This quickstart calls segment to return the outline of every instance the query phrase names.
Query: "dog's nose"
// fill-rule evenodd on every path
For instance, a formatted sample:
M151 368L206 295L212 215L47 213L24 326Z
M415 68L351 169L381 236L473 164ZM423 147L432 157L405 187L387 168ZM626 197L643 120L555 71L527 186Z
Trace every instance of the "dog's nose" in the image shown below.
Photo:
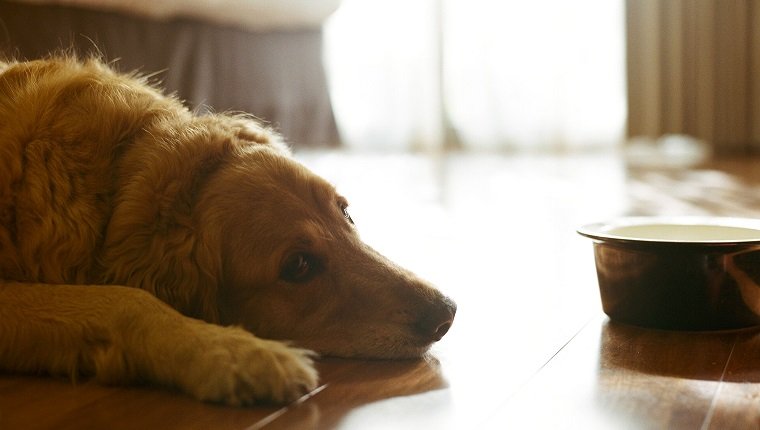
M441 301L435 304L434 308L425 315L417 326L418 332L432 342L436 342L442 339L452 326L457 307L455 302L445 296Z

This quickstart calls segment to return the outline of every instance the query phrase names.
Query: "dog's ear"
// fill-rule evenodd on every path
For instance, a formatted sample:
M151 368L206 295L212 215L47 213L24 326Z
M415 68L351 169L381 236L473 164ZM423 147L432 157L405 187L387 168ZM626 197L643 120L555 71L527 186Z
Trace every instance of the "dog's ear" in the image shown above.
M181 139L181 146L152 142L151 158L135 157L124 162L132 168L123 184L107 232L101 264L104 274L104 282L130 285L147 290L184 314L213 322L219 322L217 295L221 273L221 261L218 246L201 237L202 226L197 225L198 221L194 209L201 191L210 178L233 152L239 150L240 143L229 136L229 132L221 131L205 121L196 121L196 129L190 129Z
M130 216L128 209L123 215L116 214L117 219L109 228L107 244L101 263L104 268L104 282L112 284L122 284L147 290L183 314L215 323L219 321L219 314L217 298L221 267L221 258L214 251L214 245L200 240L189 215L177 211L171 217L166 213L155 219Z
M215 323L219 323L219 314L217 297L220 263L208 245L198 240L192 230L179 227L148 237L138 231L131 235L118 247L109 249L109 269L106 282L124 284L146 290L185 315Z

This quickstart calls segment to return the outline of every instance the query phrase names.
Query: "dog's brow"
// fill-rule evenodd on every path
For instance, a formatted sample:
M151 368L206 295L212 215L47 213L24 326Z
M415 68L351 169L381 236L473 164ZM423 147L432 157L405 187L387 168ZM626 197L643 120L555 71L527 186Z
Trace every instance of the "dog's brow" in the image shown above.
M308 221L306 224L304 229L305 235L299 238L299 243L302 243L306 246L314 246L314 239L319 239L327 241L331 241L334 240L334 236L320 223L315 220L313 221Z

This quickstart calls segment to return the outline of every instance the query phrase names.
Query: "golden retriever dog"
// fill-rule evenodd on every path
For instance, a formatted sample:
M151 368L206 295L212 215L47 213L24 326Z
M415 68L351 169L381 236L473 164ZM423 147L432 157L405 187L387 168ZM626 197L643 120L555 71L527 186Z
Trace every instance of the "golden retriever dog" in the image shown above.
M386 259L361 241L347 211L348 203L333 186L295 161L277 136L247 116L222 114L196 115L137 75L117 73L98 59L80 60L65 56L36 61L0 63L0 370L91 377L105 383L147 382L176 388L202 400L238 405L262 402L290 402L315 388L318 381L311 350L323 355L390 359L419 357L448 331L455 314L455 304L423 280Z

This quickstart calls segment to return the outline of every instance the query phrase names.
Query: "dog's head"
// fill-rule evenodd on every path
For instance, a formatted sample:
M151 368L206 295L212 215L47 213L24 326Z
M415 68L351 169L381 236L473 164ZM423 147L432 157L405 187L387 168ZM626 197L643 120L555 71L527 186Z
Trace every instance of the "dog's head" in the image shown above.
M218 251L219 277L217 296L220 321L227 324L240 324L261 337L288 340L323 354L352 357L396 358L418 356L446 334L454 318L457 305L430 285L410 272L396 265L362 242L347 209L348 203L330 184L289 157L261 144L231 158L210 178L197 202L198 224L203 226L201 242L213 253Z

